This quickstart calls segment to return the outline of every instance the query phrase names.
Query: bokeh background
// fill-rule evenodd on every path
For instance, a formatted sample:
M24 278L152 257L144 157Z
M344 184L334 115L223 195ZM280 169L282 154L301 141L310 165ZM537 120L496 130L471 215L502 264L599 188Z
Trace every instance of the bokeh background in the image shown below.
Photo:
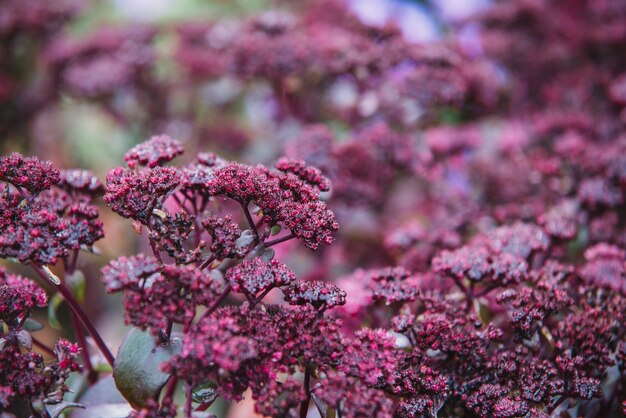
M122 164L122 156L131 146L163 132L183 142L189 160L199 151L214 152L227 159L270 165L283 154L307 158L336 180L333 194L327 197L342 226L336 250L314 254L290 245L280 255L300 276L336 280L358 268L397 263L416 270L425 267L436 250L455 247L472 232L515 219L532 219L578 193L578 182L597 169L576 163L561 171L553 169L574 154L581 142L599 144L597 152L617 154L626 147L616 139L624 129L626 96L625 56L626 8L622 1L488 0L212 0L3 0L0 4L0 154L16 151L53 161L58 167L91 169L103 180L108 170ZM88 279L85 305L114 351L125 332L118 299L104 296L98 270L112 258L144 251L146 244L129 223L101 205L106 235L97 245L101 255L82 255L79 266ZM622 218L614 222L612 241L625 242ZM247 402L229 409L232 417L252 416ZM596 190L594 204L623 207L622 200L607 203L603 190ZM602 238L588 234L580 247ZM359 286L343 281L349 295ZM325 159L324 147L333 149L331 160ZM50 342L61 331L47 330Z

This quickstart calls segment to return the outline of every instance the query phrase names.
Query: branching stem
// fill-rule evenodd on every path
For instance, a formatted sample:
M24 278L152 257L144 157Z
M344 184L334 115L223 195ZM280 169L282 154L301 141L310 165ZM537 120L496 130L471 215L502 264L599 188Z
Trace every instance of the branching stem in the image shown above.
M296 237L293 233L289 233L291 234L269 241L265 242L264 245L267 248L275 245L292 239Z
M303 384L305 391L306 395L306 399L301 402L300 409L300 418L306 418L308 413L309 405L311 397L310 385L311 375L311 369L308 365L305 369L304 381Z
M32 265L33 269L42 277L42 279L52 284L61 294L68 303L71 310L75 313L79 320L87 330L94 340L96 345L112 368L114 364L114 357L97 331L87 316L78 302L74 297L70 289L66 287L63 283L57 284L53 282L40 266Z
M231 290L231 286L227 285L224 289L222 293L213 303L201 316L198 321L200 321L204 318L208 316L220 306L220 305L226 298L229 294Z

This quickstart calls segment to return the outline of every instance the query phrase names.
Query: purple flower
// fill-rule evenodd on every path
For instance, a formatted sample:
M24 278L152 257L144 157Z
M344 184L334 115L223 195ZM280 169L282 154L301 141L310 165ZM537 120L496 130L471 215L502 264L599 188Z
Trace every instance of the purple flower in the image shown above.
M14 326L13 321L19 317L26 318L34 308L47 306L48 300L46 292L42 289L33 281L16 275L9 274L5 270L0 268L0 319L10 327Z
M294 284L283 288L284 297L287 302L293 305L300 305L311 304L315 309L322 310L326 310L334 307L343 305L345 302L346 293L332 283L317 281L299 281Z
M134 168L138 165L150 168L152 168L172 160L179 155L183 154L184 150L180 142L165 135L151 137L150 139L134 147L125 154L124 158L129 168Z
M60 175L60 180L58 186L69 193L73 192L92 197L95 197L104 194L104 187L102 183L90 170L71 169L69 170L61 170Z
M179 174L177 169L170 167L157 167L150 169L143 169L137 172L122 167L110 171L107 175L106 193L104 199L111 209L121 216L138 220L144 223L152 216L152 212L161 202L179 184Z
M22 188L33 194L37 194L49 188L59 182L60 178L60 171L54 167L51 162L39 160L37 157L25 157L18 153L10 154L12 155L0 157L0 180L9 183L18 188Z
M250 260L246 260L239 265L230 269L226 273L225 278L230 284L234 292L243 293L250 302L254 303L259 300L273 288L291 285L296 279L295 274L285 265L277 260L273 260L266 262L257 257Z

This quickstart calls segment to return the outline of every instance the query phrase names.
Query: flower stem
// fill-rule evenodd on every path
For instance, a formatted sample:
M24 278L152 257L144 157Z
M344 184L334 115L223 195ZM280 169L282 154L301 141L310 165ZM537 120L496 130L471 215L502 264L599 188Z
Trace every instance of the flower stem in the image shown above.
M245 216L250 227L253 231L258 241L259 238L259 234L248 208L248 204L242 204L242 206Z
M25 198L30 202L34 201L34 197L28 192L17 185L12 183L8 183L10 184Z
M308 413L309 405L311 397L310 386L311 374L311 370L308 365L305 369L304 381L303 383L306 395L306 400L302 401L300 407L300 418L306 418Z
M222 293L213 303L201 316L198 321L200 321L204 318L208 316L219 307L223 300L227 297L231 290L231 286L227 285L224 289Z
M55 354L54 350L49 347L44 343L40 341L35 337L31 335L31 337L34 345L40 348L41 350L50 355L56 357L56 352Z
M178 380L179 379L175 376L171 376L167 382L166 391L163 399L172 399L174 395L177 386Z
M53 282L40 266L32 265L33 269L46 281L50 282L61 294L68 303L71 309L77 316L79 320L87 330L94 340L95 343L111 367L114 365L114 358L107 346L83 310L78 302L74 297L72 293L63 283L57 284Z
M450 276L466 297L466 312L470 311L473 304L474 295L471 289L464 285L462 281L457 277L453 275Z
M87 378L90 384L94 384L97 380L97 373L94 369L91 361L89 349L85 336L82 325L73 311L70 311L71 319L77 341L81 349L84 364L87 371ZM75 273L79 251L75 249L71 254L69 260L65 259L65 272L66 276Z
M265 242L264 245L267 248L272 246L295 238L295 234L291 233L290 234L270 241Z
M207 258L207 259L202 262L197 268L199 269L197 270L203 270L211 264L215 259L216 258L212 255L208 257Z
M97 380L97 372L95 371L91 362L89 351L84 332L81 324L75 314L72 310L71 315L71 319L77 341L81 349L83 360L88 373L87 376L89 383L94 384Z
M190 385L185 392L186 392L185 411L184 409L185 417L187 418L191 418L192 416L192 388Z

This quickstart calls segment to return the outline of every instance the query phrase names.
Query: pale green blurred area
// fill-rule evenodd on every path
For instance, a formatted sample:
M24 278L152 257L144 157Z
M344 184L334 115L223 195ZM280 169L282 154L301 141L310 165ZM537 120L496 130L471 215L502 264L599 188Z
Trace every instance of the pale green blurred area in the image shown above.
M267 0L224 0L99 0L93 2L89 12L72 26L75 33L88 32L92 28L105 23L134 21L139 22L170 23L185 20L199 20L238 16L266 9L274 3Z
M119 165L124 152L134 145L147 139L135 131L122 128L98 106L63 96L55 113L39 116L25 137L10 137L0 138L0 153L4 154L15 151L37 155L64 166L88 168L101 175L109 168ZM132 24L154 24L159 26L163 33L155 40L159 59L154 72L166 76L175 70L166 59L174 46L170 28L180 22L213 20L221 18L240 17L270 8L276 3L265 0L94 0L83 2L80 14L67 25L66 29L73 38L82 39L101 27Z

